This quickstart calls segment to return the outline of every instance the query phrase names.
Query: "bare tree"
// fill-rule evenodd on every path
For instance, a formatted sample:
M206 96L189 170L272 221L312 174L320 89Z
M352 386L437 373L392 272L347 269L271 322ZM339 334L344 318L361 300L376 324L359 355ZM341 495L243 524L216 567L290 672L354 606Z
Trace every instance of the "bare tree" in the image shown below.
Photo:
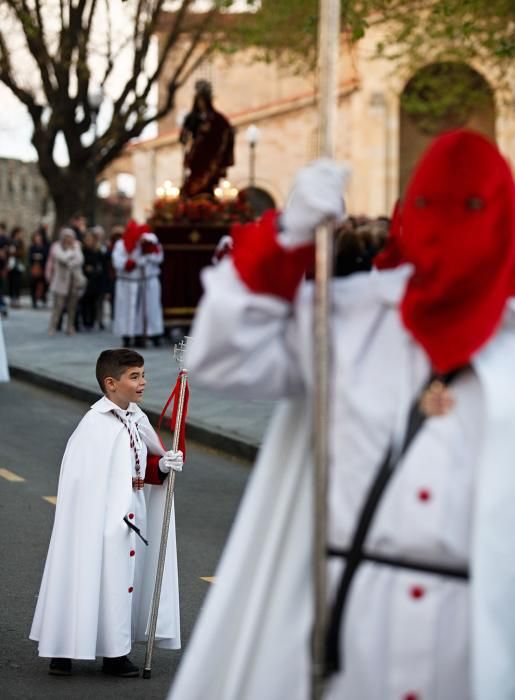
M193 24L189 12L194 4L193 0L183 0L173 3L173 12L167 14L167 25L161 24L166 0L130 0L122 4L119 0L2 0L0 11L0 79L26 107L33 123L32 142L37 152L40 171L47 183L56 211L57 225L65 223L76 209L86 211L94 193L95 176L117 157L129 141L141 135L147 125L167 114L173 107L176 91L214 48L215 21L218 14L234 4L227 0L215 0L208 11L198 15ZM109 122L95 138L92 133L95 114L89 99L93 90L108 89L111 98ZM149 108L153 90L166 68L166 93L158 108ZM56 163L55 148L57 139L63 139L67 149L69 162L65 167ZM160 39L157 51L154 37L159 29ZM121 69L127 74L120 80Z

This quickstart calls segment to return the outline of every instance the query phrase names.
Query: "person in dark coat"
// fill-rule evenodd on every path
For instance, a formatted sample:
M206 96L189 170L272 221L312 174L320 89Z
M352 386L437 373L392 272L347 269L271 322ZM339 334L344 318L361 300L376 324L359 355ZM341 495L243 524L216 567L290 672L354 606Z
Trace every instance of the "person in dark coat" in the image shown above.
M20 227L16 227L12 230L10 239L8 244L7 275L9 295L12 309L20 307L20 300L23 277L25 270L25 264L26 250L23 238L24 230Z
M81 300L81 308L83 325L86 330L93 329L97 315L98 300L103 293L102 285L104 266L103 257L98 245L97 237L91 232L87 232L84 236L82 249L84 258L83 271L87 281L86 288Z
M37 308L39 301L45 302L46 282L44 272L46 264L48 249L45 245L41 232L38 230L32 236L31 244L29 248L28 258L29 281L32 304L32 308Z

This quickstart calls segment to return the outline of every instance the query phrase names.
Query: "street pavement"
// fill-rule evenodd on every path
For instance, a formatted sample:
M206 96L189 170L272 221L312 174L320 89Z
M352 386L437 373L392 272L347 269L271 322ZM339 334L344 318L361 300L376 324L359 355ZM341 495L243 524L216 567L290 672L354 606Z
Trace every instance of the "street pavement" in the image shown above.
M100 395L94 372L96 359L102 350L120 346L120 339L109 331L81 332L72 337L60 332L50 338L47 334L49 311L44 309L34 310L30 307L28 299L24 297L22 309L11 309L8 318L2 321L8 358L13 375L51 389L92 403ZM260 444L274 406L270 401L241 401L219 396L195 386L195 376L190 376L191 393L188 420L188 437L236 456L250 459L254 457ZM148 383L142 408L148 412L152 421L157 419L169 395L177 377L177 366L172 357L172 347L169 340L163 347L142 350Z
M123 698L164 700L182 653L154 649L152 679L118 679L105 676L100 672L101 661L74 663L74 675L65 679L47 675L47 660L37 657L36 644L27 640L52 526L60 461L68 438L87 408L85 403L16 380L0 386L0 552L2 563L0 569L0 699L5 700L76 700ZM250 470L250 464L190 444L185 466L176 483L176 512L183 649L186 645L203 600L210 585L202 577L212 577ZM143 665L145 645L136 645L130 657L139 665ZM60 338L56 342L69 343L80 340Z

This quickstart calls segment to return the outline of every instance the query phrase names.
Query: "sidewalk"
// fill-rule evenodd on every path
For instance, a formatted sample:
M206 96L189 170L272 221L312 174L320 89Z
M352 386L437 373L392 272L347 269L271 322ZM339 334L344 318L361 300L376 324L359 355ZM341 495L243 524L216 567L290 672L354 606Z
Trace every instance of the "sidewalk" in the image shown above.
M47 336L49 310L32 310L25 298L22 308L10 310L8 318L2 321L10 370L13 378L19 378L93 404L100 394L95 377L95 359L103 349L119 347L121 340L108 331L81 332L72 337L59 333L52 337ZM187 438L240 457L250 459L254 458L273 409L273 403L261 401L249 402L222 399L190 384L190 400L187 424ZM171 346L167 344L163 347L138 350L144 357L148 382L142 407L155 425L177 377L177 365L173 359Z

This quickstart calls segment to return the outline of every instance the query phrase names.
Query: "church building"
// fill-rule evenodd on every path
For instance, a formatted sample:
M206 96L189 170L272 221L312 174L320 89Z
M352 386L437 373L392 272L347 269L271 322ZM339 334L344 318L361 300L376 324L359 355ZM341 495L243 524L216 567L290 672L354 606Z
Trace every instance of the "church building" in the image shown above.
M179 135L181 121L190 109L196 80L209 80L213 86L214 106L228 118L236 129L235 164L228 172L228 177L234 187L243 188L252 184L264 191L277 206L282 207L296 171L317 155L317 109L315 93L315 74L307 71L302 75L276 63L254 61L252 50L227 56L214 56L194 73L177 94L174 111L159 123L157 137L131 145L127 152L131 156L135 178L134 215L140 220L149 215L157 188L167 179L180 186L183 176L183 153ZM375 47L380 37L377 30L372 30L351 49L342 38L338 91L338 126L336 159L349 162L353 173L348 195L348 209L351 214L373 216L388 215L402 192L414 164L436 132L454 126L468 126L494 139L509 162L515 169L515 113L513 109L513 91L507 96L505 87L496 86L493 73L482 65L456 64L450 67L462 77L465 73L482 95L482 99L461 114L457 124L450 117L430 126L406 113L400 97L412 88L414 75L390 60L375 58ZM429 61L418 70L439 72L440 64ZM257 134L259 138L253 147L248 142ZM515 70L511 80L515 85Z

